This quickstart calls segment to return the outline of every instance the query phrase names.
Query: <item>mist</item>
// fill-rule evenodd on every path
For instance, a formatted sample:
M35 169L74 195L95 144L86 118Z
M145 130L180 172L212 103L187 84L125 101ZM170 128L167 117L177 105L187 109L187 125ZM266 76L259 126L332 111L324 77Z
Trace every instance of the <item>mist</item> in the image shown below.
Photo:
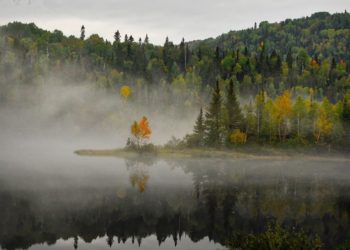
M274 241L298 248L313 249L335 249L349 243L350 194L349 143L350 122L349 61L347 55L347 38L350 15L346 12L333 14L322 12L303 18L270 24L266 21L249 29L225 34L215 39L175 44L167 38L163 46L153 45L148 38L138 40L121 32L113 32L113 43L96 34L87 37L90 31L81 25L79 37L67 37L60 31L48 32L34 25L15 22L0 27L0 249L12 250L19 249L136 249L259 249L261 245L275 245Z
M98 89L91 83L64 82L56 76L51 76L44 79L41 83L28 86L18 86L9 91L10 100L0 106L1 148L16 153L23 147L35 148L39 151L49 152L62 150L66 147L72 150L82 147L112 148L123 147L130 134L130 127L133 121L138 120L143 116L148 116L153 132L150 142L158 144L163 144L173 136L181 137L190 132L194 121L194 117L182 115L180 111L163 109L160 102L155 110L153 106L132 100L124 101L117 90L107 92L102 89Z

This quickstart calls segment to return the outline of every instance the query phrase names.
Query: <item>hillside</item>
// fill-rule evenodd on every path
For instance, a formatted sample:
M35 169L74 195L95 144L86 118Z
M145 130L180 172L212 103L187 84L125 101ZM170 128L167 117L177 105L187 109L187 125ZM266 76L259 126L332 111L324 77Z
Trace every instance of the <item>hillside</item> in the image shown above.
M167 39L163 46L155 46L150 43L148 37L139 40L127 35L122 38L118 31L113 42L106 41L97 35L93 35L87 38L65 37L61 31L48 32L39 28L34 24L10 23L0 27L0 70L4 77L1 81L8 79L30 83L39 74L43 74L68 64L73 64L79 68L79 72L73 72L76 80L92 80L102 87L114 87L125 82L135 84L137 80L145 84L167 82L181 89L190 86L197 91L203 91L207 85L214 86L215 80L232 78L243 94L256 94L259 89L264 88L273 93L297 85L318 88L330 98L336 99L344 89L349 88L350 14L346 13L330 14L322 11L309 17L274 23L263 22L253 28L240 31L232 31L217 38L187 43L184 41L177 46ZM27 66L19 79L10 67L14 63Z
M53 80L66 83L87 85L92 88L101 89L113 95L118 94L121 87L127 85L133 94L128 98L132 103L146 107L155 114L167 111L173 117L189 117L191 120L201 107L206 108L217 81L222 92L225 92L232 82L235 94L239 97L244 118L255 117L251 122L257 131L251 133L259 134L259 126L263 110L257 102L264 95L264 103L275 99L283 94L285 90L290 90L293 100L298 96L307 99L321 101L326 96L334 106L334 112L344 120L349 119L348 109L350 105L347 101L350 95L346 95L350 88L350 14L346 13L330 14L324 12L316 13L309 17L274 23L263 22L250 29L230 32L214 39L192 42L184 41L176 46L166 38L164 46L154 46L147 37L138 40L128 35L123 36L116 30L114 42L107 41L95 34L85 38L85 26L81 30L81 37L65 36L59 29L52 32L41 29L32 23L28 24L14 22L0 27L0 103L21 103L25 107L38 99L39 92L30 95L22 90L31 86L44 86ZM85 105L76 108L88 118L90 108ZM340 128L334 127L339 135ZM312 130L307 133L313 138ZM312 120L317 122L316 115ZM339 118L331 118L335 122ZM63 110L58 116L64 114Z

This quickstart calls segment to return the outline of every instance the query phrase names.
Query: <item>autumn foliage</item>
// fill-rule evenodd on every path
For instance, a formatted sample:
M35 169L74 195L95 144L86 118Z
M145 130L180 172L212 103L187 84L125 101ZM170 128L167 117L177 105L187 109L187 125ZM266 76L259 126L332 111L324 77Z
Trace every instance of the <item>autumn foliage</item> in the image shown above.
M147 173L142 172L140 173L135 173L130 176L130 181L133 187L137 187L140 193L143 193L145 190L149 179L149 175L147 175Z
M137 145L137 147L140 147L144 142L150 138L152 132L150 127L149 124L147 117L144 116L139 122L135 121L134 122L131 127L131 133L133 137L133 143Z
M125 85L121 87L120 90L120 95L126 100L128 99L131 94L131 88L129 86Z
M247 139L247 135L243 132L242 133L239 129L235 129L230 136L230 141L235 144L245 144Z

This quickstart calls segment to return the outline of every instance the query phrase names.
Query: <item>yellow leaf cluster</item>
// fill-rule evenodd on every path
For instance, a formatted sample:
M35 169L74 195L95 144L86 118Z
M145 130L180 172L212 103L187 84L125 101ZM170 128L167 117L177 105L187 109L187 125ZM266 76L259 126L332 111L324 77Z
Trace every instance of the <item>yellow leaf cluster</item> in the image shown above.
M330 119L329 118L326 112L322 107L319 112L319 114L316 124L317 131L315 135L316 139L316 141L319 141L322 135L323 136L327 136L331 135L334 125Z
M292 108L292 104L291 95L289 91L285 91L282 95L277 97L275 101L276 118L279 119L284 119L290 117L292 114L293 109Z
M136 121L132 124L131 129L131 134L136 137L138 137L140 133L140 129L139 125Z
M131 88L129 86L125 85L121 87L120 90L120 95L127 100L128 98L131 94Z
M247 139L247 134L244 134L246 133L240 131L239 129L235 129L230 136L230 141L235 144L245 144Z

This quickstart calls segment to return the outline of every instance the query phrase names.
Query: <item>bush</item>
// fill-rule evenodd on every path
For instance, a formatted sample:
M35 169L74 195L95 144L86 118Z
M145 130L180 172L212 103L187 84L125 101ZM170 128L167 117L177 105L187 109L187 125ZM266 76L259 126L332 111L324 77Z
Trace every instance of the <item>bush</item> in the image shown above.
M137 152L138 153L155 153L157 152L157 148L154 144L150 143L139 145L138 145L135 143L129 138L128 138L125 149L129 151Z
M243 132L242 132L238 129L236 129L231 133L230 138L231 143L238 144L245 144L247 139L247 134Z

